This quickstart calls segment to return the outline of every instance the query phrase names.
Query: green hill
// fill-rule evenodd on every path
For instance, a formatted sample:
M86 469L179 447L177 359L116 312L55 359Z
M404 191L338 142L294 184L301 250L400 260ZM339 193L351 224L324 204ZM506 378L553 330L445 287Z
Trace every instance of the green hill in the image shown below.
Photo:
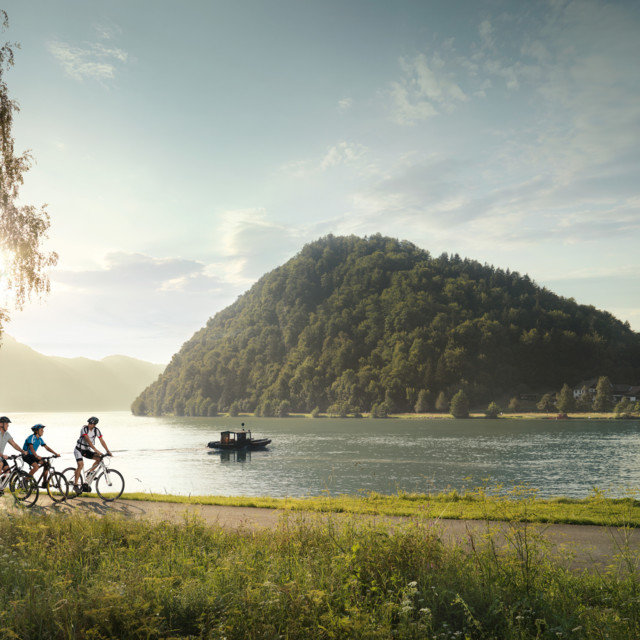
M110 356L99 361L82 358L67 358L43 355L3 333L0 349L0 409L3 413L43 411L90 411L127 410L136 396L162 372L164 366L122 356Z
M328 236L309 244L287 263L267 274L233 304L217 314L180 349L161 376L136 399L132 407L134 414L214 415L218 411L248 411L261 415L329 409L341 413L367 411L380 402L393 411L412 411L419 395L431 405L441 391L449 398L462 387L475 404L517 393L556 389L590 377L606 375L615 380L634 382L640 379L640 335L608 313L566 299L538 286L527 277L456 256L434 256L408 242L377 235L365 238Z

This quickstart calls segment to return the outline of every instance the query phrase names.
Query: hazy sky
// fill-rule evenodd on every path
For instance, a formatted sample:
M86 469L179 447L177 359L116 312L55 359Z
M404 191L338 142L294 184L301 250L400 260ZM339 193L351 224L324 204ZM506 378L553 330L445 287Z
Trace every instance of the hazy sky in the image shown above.
M98 358L118 353L164 363L212 316L247 290L258 277L294 256L305 244L329 233L367 235L379 233L410 241L436 255L446 251L522 273L558 293L609 311L640 331L640 3L636 1L370 0L108 0L4 0L11 24L3 40L21 43L14 68L5 76L12 96L22 107L13 127L18 150L30 149L37 163L27 175L21 196L25 204L47 204L53 222L48 247L61 255L49 298L13 315L6 332L45 354Z

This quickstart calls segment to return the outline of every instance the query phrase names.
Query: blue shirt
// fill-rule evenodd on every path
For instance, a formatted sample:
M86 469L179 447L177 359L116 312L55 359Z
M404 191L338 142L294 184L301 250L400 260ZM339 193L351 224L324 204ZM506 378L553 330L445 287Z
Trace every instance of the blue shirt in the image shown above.
M34 433L26 439L23 448L29 455L31 452L28 445L32 445L34 451L37 451L40 445L44 445L46 444L42 438L38 436Z

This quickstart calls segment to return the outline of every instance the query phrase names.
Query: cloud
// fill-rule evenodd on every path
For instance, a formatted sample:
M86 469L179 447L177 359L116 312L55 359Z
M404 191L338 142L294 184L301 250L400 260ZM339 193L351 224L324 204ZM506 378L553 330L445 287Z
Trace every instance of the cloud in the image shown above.
M338 103L340 110L345 111L351 109L354 103L353 99L349 97L340 100Z
M371 157L370 150L365 145L344 141L340 141L326 148L323 155L287 163L281 167L280 171L293 178L306 178L313 177L337 168L349 169L359 175L364 175L375 171L375 167Z
M248 286L267 271L271 270L293 255L300 247L301 238L304 237L304 230L300 227L276 223L269 220L264 209L245 209L225 211L220 229L220 242L226 261L217 266L224 275L224 279L237 285Z
M120 48L108 47L99 43L87 44L83 47L76 47L63 42L49 42L49 50L58 61L69 76L80 81L89 78L100 80L109 80L115 77L117 65L127 63L128 54Z
M349 143L342 141L330 147L325 156L320 163L321 170L327 170L336 166L350 164L350 165L359 164L366 156L368 151L366 147L362 145Z
M438 54L434 54L429 61L423 53L411 59L400 58L402 76L399 81L392 83L391 94L393 105L393 118L398 124L411 125L444 112L452 112L457 104L468 99L465 93L454 80L454 75L445 69L445 62Z
M45 353L59 353L67 347L70 353L84 352L88 357L97 358L116 353L121 353L156 362L167 361L192 334L206 323L207 319L234 301L239 293L237 285L227 281L206 263L180 258L158 258L142 254L132 254L117 252L106 256L102 265L96 268L80 270L55 270L51 273L52 293L42 304L31 304L21 313L15 313L10 329L16 339L25 341ZM46 344L41 334L43 313L47 318Z

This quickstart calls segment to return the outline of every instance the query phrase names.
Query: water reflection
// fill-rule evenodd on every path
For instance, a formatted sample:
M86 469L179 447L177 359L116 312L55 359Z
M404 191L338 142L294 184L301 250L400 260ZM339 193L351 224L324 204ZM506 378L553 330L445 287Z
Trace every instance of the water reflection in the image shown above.
M244 463L248 460L251 461L251 452L246 450L225 450L227 451L211 452L212 453L217 453L220 458L220 462L224 463L233 462L240 462Z

